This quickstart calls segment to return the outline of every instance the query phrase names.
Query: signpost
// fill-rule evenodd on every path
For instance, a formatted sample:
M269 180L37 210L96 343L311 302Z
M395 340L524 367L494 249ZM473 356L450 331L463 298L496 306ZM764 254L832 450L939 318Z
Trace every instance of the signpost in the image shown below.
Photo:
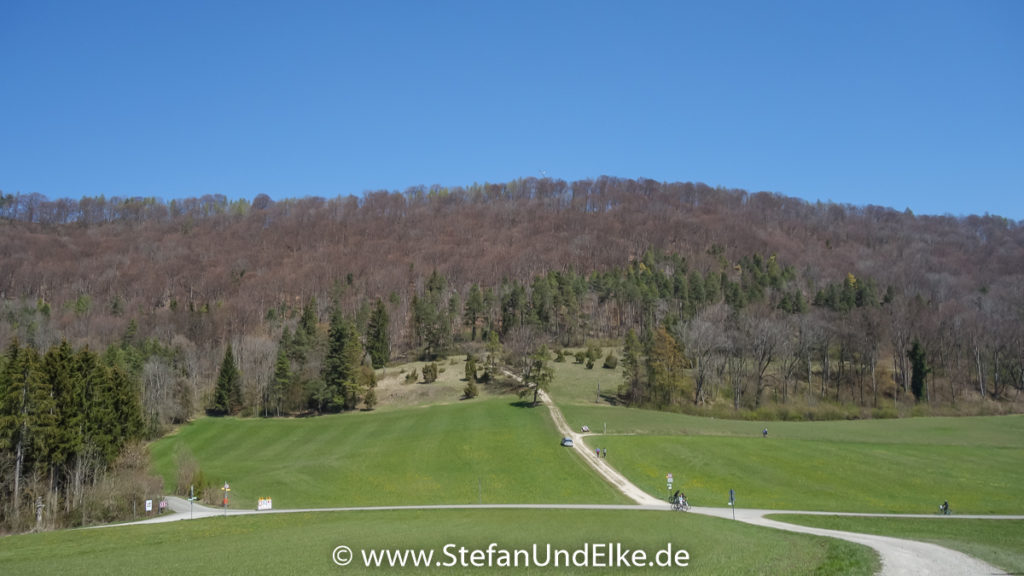
M733 489L730 489L729 505L732 509L733 514L733 518L735 521L735 493Z
M190 505L190 520L193 519L193 504L196 499L194 492L194 485L190 485L190 496L188 500Z
M153 509L153 502L150 498L145 501L145 510L147 513L151 513Z
M224 493L223 502L224 514L225 518L227 514L228 496L228 493L231 489L227 481L226 480L222 489Z

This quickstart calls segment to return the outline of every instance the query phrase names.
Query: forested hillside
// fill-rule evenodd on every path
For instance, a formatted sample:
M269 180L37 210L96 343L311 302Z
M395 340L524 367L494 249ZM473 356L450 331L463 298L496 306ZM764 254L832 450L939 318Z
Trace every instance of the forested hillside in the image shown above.
M996 216L932 217L884 208L810 203L769 193L752 194L702 185L604 178L573 182L534 178L462 188L418 187L401 192L370 192L360 197L228 200L217 196L167 202L150 198L88 198L52 201L38 195L0 195L0 299L3 307L0 346L14 339L43 351L63 340L97 349L131 338L170 353L148 355L141 364L147 411L167 420L182 412L167 397L189 398L192 409L205 407L227 342L233 342L247 408L266 411L283 332L295 334L305 307L310 353L291 351L293 361L318 363L325 350L332 301L365 339L371 308L381 308L390 359L455 351L495 330L505 344L518 331L552 347L621 342L631 328L648 350L663 326L662 343L680 351L668 381L645 369L627 401L651 405L708 402L728 387L727 399L737 408L786 399L794 393L873 407L898 389L911 393L912 349L923 355L923 400L951 403L962 397L1015 398L1024 378L1024 337L1019 323L1024 297L1024 228ZM305 409L308 399L296 391L287 409ZM307 366L304 374L315 380L321 367ZM671 394L646 389L668 386Z
M146 476L134 439L151 437L201 412L268 416L374 407L374 370L397 360L473 352L488 375L500 360L530 359L540 349L587 348L576 357L594 364L612 346L619 353L603 362L623 370L622 385L607 400L636 406L737 416L788 417L891 416L913 409L980 412L1014 411L1024 383L1024 227L997 216L932 217L884 208L810 203L773 194L604 177L576 182L534 178L462 188L420 187L357 197L237 200L216 196L168 202L150 198L93 198L50 200L38 195L0 194L0 395L0 489L6 501L0 526L31 528L35 498L72 523L124 514L104 506L101 495L118 489L136 494L158 490Z

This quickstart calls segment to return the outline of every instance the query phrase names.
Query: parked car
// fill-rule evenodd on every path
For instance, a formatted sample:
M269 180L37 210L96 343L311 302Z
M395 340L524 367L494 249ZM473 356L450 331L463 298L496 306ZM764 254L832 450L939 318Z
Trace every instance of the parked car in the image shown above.
M568 437L563 437L561 441L561 446L566 447L573 447L573 442L572 438Z

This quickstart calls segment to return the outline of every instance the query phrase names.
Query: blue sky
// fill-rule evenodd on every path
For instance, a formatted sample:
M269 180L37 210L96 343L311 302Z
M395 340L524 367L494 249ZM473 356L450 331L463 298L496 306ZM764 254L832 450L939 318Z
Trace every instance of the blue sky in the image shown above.
M422 184L465 185L540 175L572 180L606 175L704 183L856 205L876 204L928 214L997 214L1024 221L1024 1L599 2L579 1L146 2L1 0L0 5L0 191L76 198L86 195L183 197L217 193L234 198L266 193L274 198L343 195Z

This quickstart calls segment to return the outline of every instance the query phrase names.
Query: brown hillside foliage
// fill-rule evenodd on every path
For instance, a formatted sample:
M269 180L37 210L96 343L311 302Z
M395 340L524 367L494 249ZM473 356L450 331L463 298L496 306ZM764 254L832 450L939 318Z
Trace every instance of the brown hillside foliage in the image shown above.
M388 304L393 357L411 352L420 344L411 327L412 301L434 270L447 280L445 291L463 305L473 283L499 294L505 281L529 287L534 278L556 271L590 278L593 273L627 269L651 251L683 258L688 270L741 283L740 259L754 255L776 259L794 272L785 285L811 303L819 291L848 277L873 279L880 301L887 288L892 297L882 306L838 312L816 307L804 314L780 314L772 291L759 306L743 307L742 318L701 324L703 332L686 337L694 315L661 304L648 313L658 322L677 318L675 341L719 342L707 326L718 326L732 349L744 350L741 369L750 387L745 400L752 408L767 399L784 400L801 381L801 393L869 406L907 386L906 351L917 338L935 367L929 392L950 402L967 393L998 399L1015 398L1024 380L1024 339L1019 328L1024 297L1024 226L995 216L919 216L882 207L811 203L779 195L709 187L699 183L671 183L603 177L573 182L533 178L461 188L415 187L402 192L372 191L359 197L229 200L218 195L169 202L148 198L93 198L50 200L38 195L0 195L0 347L16 336L43 349L64 338L76 345L106 346L122 336L130 320L136 320L140 336L183 349L196 372L177 375L154 362L147 373L160 387L154 397L171 397L178 378L195 380L190 406L202 407L196 388L208 387L224 345L233 340L242 360L247 396L270 387L275 346L283 325L293 329L303 305L315 296L319 322L327 323L329 303L336 299L348 317L379 297ZM590 290L580 303L579 331L562 338L563 325L549 334L556 343L579 344L588 339L617 339L644 321L643 307L628 299L605 300ZM697 371L705 380L689 401L707 402L729 375L729 354L708 354L722 365ZM454 343L465 339L461 309L455 311ZM501 311L496 304L481 323L498 328ZM729 402L743 405L737 389Z

